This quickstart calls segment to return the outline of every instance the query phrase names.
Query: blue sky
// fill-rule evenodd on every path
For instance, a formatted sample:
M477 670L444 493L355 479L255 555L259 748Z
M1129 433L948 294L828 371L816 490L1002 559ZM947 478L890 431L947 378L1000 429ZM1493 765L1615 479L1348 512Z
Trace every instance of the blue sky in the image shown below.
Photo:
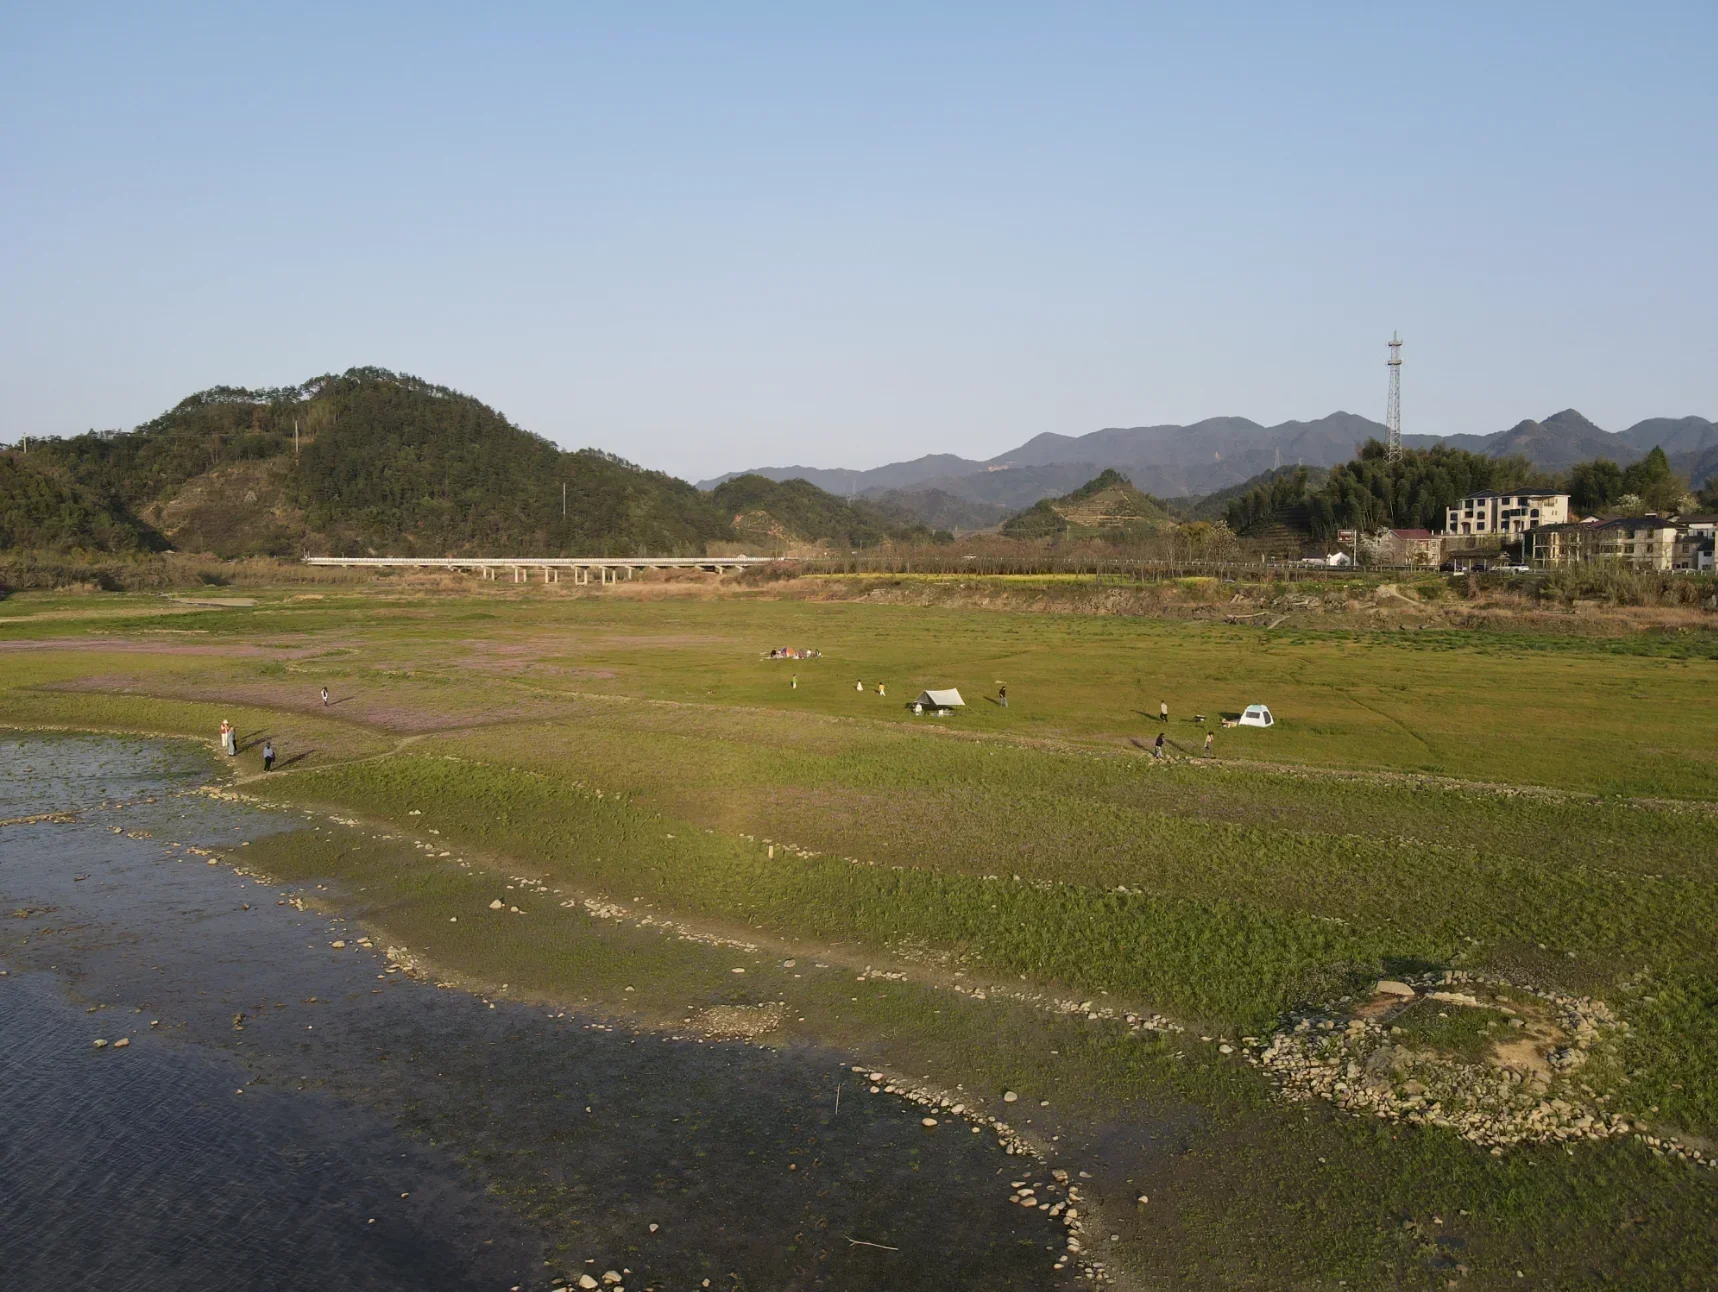
M1404 334L1404 425L1412 433L1487 432L1572 405L1612 430L1647 416L1718 413L1718 4L1197 5L1020 4L4 5L0 26L0 440L138 423L210 384L275 385L358 364L384 365L469 391L558 443L597 446L691 478L754 465L868 466L938 450L988 458L1033 435L1241 414L1267 423L1346 409L1382 418L1388 334Z

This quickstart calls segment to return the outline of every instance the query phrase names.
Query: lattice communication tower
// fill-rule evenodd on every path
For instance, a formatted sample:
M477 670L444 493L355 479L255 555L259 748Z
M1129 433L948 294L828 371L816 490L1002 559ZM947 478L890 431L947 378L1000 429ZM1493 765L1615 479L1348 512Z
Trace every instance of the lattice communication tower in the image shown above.
M1389 369L1389 389L1386 418L1387 436L1387 455L1390 462L1399 462L1402 456L1400 402L1400 370L1402 362L1400 351L1402 341L1396 333L1389 343L1390 355L1387 365Z

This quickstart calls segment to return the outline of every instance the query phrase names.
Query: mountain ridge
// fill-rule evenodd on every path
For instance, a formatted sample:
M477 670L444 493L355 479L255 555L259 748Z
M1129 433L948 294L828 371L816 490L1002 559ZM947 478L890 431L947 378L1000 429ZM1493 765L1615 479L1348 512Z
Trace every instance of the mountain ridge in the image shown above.
M870 497L888 491L930 491L971 502L1022 508L1060 495L1107 468L1123 472L1144 492L1160 498L1197 497L1236 486L1265 472L1284 466L1332 467L1349 460L1366 440L1386 438L1386 427L1363 416L1339 410L1320 419L1287 421L1267 426L1240 416L1219 416L1193 423L1104 428L1076 436L1043 431L1012 449L984 461L940 453L872 468L756 468L749 473L772 479L800 478L851 497ZM1403 445L1425 449L1440 444L1494 458L1525 456L1540 470L1559 472L1599 456L1626 466L1662 445L1676 470L1692 475L1696 487L1718 469L1718 422L1695 416L1647 418L1617 432L1606 431L1570 407L1490 434L1405 435ZM706 491L731 476L699 482Z

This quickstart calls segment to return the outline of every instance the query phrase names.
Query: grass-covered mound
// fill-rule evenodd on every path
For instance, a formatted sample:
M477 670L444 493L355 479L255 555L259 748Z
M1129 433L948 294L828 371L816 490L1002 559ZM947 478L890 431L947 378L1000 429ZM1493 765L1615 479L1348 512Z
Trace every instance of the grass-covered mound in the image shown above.
M1004 536L1020 539L1070 538L1100 538L1119 539L1149 534L1173 521L1167 509L1155 499L1134 487L1124 475L1113 469L1107 469L1086 484L1064 496L1044 500L1008 519L1001 528Z

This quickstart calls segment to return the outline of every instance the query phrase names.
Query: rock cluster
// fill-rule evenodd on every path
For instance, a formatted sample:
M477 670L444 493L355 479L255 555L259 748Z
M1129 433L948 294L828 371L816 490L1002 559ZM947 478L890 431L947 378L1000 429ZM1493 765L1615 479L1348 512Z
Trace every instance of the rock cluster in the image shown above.
M709 1007L693 1017L691 1022L710 1039L736 1039L751 1040L778 1030L786 1021L788 1010L785 1002L769 1002L756 1005L720 1005Z
M1517 985L1458 971L1378 984L1372 1002L1353 1015L1327 1011L1292 1014L1271 1038L1241 1038L1246 1061L1269 1072L1289 1098L1323 1098L1350 1112L1413 1124L1445 1127L1497 1154L1519 1144L1594 1140L1639 1133L1655 1152L1711 1166L1718 1162L1699 1151L1647 1133L1647 1126L1623 1113L1599 1107L1608 1098L1568 1078L1627 1026L1602 1001ZM1388 1020L1390 1011L1422 999L1461 1009L1485 1007L1472 991L1451 990L1461 986L1504 988L1515 1001L1534 1001L1559 1042L1534 1051L1545 1068L1521 1070L1501 1063L1475 1062L1403 1043ZM1504 1036L1543 1038L1549 1028L1529 1033L1516 1009L1501 1008L1512 1027Z

